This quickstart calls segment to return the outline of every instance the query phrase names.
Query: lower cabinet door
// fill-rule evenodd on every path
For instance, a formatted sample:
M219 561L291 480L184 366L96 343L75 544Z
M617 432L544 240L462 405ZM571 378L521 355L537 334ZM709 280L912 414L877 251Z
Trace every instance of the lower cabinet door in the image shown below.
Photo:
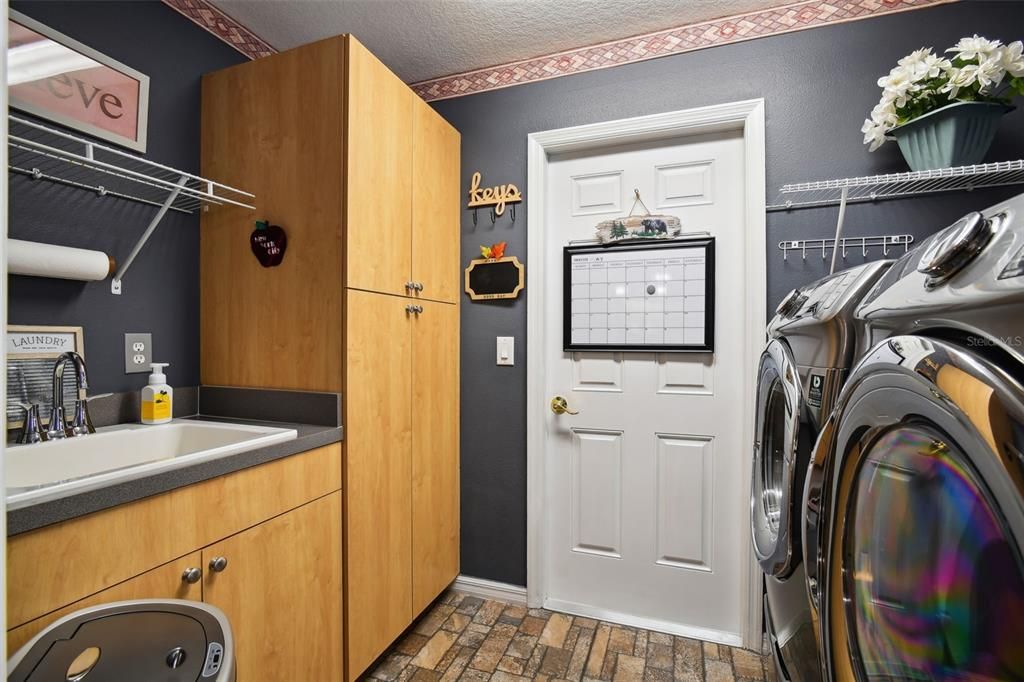
M203 565L198 551L158 567L8 631L7 642L9 657L33 637L56 620L82 609L110 602L141 599L181 599L201 601Z
M283 680L340 681L343 673L341 564L342 560L341 492L335 492L251 528L203 550L204 600L225 612L234 633L237 678L246 682L279 682Z
M458 576L459 567L459 309L457 305L423 301L419 304L424 310L414 318L412 381L413 426L412 453L412 577L414 614L419 614Z
M345 424L345 476L343 482L345 513L347 679L354 682L412 622L411 511L411 345L415 317L414 300L348 289L347 300Z

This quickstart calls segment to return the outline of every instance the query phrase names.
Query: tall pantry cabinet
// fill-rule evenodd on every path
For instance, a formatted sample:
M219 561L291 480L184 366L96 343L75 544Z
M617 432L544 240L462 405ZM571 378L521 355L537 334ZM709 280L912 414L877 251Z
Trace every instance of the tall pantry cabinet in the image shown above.
M345 679L356 680L459 573L458 421L459 383L459 134L351 36L340 36L207 75L203 82L203 170L233 185L254 188L258 218L283 227L289 240L282 265L263 269L248 248L254 215L240 209L218 205L203 215L201 233L201 365L204 384L343 392L344 418L343 526Z

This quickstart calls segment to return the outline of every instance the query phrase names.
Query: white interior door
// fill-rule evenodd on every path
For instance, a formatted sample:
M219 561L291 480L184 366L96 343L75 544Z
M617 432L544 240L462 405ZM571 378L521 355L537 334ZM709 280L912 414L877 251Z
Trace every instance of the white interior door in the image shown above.
M549 161L545 192L545 280L554 284L545 291L546 397L564 396L577 415L547 413L545 452L545 606L718 641L739 643L745 575L741 565L748 476L744 470L743 357L746 335L744 200L744 140L738 131L553 156ZM716 238L715 352L706 354L585 352L565 353L562 349L562 248L572 240L593 238L596 223L628 212L636 187L652 213L680 215L684 232L704 230ZM626 311L644 311L653 340L664 334L663 316L654 314L665 288L643 286L636 301L626 296Z

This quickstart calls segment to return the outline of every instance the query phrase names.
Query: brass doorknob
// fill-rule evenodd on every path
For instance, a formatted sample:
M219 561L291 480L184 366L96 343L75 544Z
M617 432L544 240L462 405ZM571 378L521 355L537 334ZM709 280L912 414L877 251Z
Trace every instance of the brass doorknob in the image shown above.
M576 415L580 413L576 410L573 410L569 408L567 401L563 396L556 396L551 399L550 406L552 412L558 415L565 414Z

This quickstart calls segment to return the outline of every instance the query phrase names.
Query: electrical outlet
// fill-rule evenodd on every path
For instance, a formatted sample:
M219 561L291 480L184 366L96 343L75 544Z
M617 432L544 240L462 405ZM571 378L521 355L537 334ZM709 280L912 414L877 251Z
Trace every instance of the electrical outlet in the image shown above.
M125 373L149 373L152 360L152 335L148 333L125 333Z

